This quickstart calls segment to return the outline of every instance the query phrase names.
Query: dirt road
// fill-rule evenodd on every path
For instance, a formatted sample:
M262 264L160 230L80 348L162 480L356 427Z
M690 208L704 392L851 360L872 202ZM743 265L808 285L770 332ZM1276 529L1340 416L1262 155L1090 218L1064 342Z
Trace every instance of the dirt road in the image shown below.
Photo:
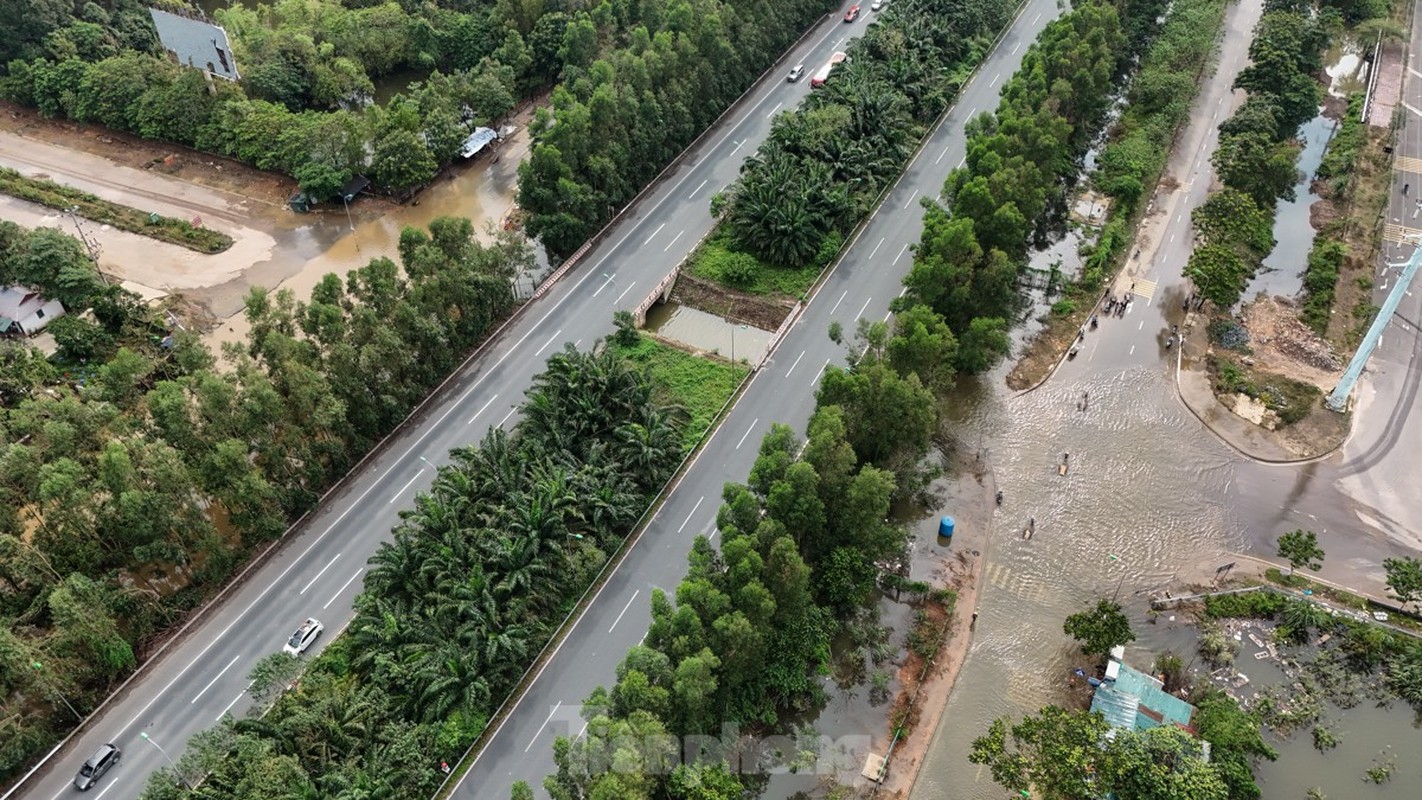
M178 293L207 310L220 324L207 337L212 347L241 338L246 330L240 315L243 299L253 286L292 288L301 299L327 273L343 274L377 256L393 256L400 229L407 225L423 226L440 214L470 217L478 229L503 218L513 204L517 165L527 154L526 124L531 105L510 120L517 128L492 157L449 169L413 202L403 205L365 195L347 209L337 206L298 216L283 205L294 184L290 179L167 143L145 140L93 126L40 118L32 111L0 102L0 165L87 191L112 202L187 220L200 219L202 224L232 236L235 243L227 252L209 256L89 222L84 231L100 244L102 269L148 299ZM51 209L0 195L0 217L33 227L44 225L75 233L72 221Z
M0 164L30 177L44 178L78 188L114 202L200 223L232 236L235 245L221 254L206 255L92 222L84 223L84 229L101 247L100 264L104 271L129 284L147 298L231 282L252 265L273 259L279 230L291 227L290 212L270 203L120 164L96 155L0 130ZM55 227L74 234L72 221L52 209L0 195L0 215L24 225Z

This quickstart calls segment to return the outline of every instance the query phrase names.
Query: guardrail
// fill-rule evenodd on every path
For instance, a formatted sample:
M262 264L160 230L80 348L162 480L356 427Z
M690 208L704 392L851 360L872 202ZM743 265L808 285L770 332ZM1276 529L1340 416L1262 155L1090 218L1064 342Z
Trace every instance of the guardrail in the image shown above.
M638 328L645 326L647 311L658 302L668 300L671 290L679 276L683 266L690 254L687 255L667 275L663 277L653 289L638 305L632 313ZM696 252L694 247L691 252Z

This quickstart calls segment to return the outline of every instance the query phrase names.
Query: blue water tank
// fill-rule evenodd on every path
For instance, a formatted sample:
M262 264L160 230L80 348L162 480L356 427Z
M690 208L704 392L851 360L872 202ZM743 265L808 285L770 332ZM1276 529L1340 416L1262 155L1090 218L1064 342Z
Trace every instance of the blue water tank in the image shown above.
M954 535L955 521L952 516L943 516L940 521L938 533L941 538L950 538Z

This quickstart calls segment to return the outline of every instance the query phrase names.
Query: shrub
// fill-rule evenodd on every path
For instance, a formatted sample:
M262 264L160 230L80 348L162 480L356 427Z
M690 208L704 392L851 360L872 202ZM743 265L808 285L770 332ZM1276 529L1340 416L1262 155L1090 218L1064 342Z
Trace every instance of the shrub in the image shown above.
M1215 389L1217 393L1225 394L1240 392L1253 397L1257 396L1257 390L1248 378L1243 369L1229 359L1214 359L1215 375Z
M1308 257L1303 279L1303 287L1306 295L1300 316L1302 321L1319 335L1325 334L1334 303L1335 289L1346 252L1344 243L1319 234L1315 239Z
M754 283L760 266L754 257L743 253L729 253L721 268L721 277L723 282L735 288L746 288Z
M1053 304L1051 310L1052 314L1058 317L1066 317L1072 314L1076 309L1076 304L1071 299L1062 299Z
M1234 319L1226 317L1218 317L1211 320L1206 328L1210 341L1221 348L1244 352L1248 352L1249 335L1247 330Z
M1285 596L1269 590L1258 590L1251 592L1227 595L1219 595L1207 598L1205 604L1207 617L1216 619L1237 617L1271 619L1281 613L1288 600Z

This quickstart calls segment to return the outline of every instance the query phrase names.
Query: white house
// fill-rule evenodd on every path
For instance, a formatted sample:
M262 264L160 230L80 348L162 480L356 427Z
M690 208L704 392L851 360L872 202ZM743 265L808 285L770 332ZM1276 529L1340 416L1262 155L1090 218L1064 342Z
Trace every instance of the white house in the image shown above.
M26 336L31 336L43 329L54 319L64 315L65 310L59 301L45 299L37 291L20 286L11 286L0 291L0 334L17 331Z

